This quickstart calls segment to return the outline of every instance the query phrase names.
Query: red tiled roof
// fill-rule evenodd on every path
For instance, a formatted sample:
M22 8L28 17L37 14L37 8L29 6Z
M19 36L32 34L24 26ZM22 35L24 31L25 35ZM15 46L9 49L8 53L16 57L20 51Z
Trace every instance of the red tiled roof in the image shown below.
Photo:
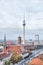
M10 45L8 49L7 47L7 51L13 52L17 52L20 53L21 51L21 49L19 49L23 46L19 47L21 46L12 45L11 46Z
M37 58L36 58L31 61L30 62L28 65L43 65L43 61L41 59Z

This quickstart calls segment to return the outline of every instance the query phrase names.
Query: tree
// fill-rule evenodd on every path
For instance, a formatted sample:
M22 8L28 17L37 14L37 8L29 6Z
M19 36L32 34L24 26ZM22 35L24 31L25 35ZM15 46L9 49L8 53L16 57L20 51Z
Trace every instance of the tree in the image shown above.
M4 65L10 65L10 61L5 61Z
M13 62L13 64L17 63L23 59L21 55L20 57L20 54L16 53L12 53L14 54L12 55L10 60L12 64Z
M32 55L32 52L29 50L28 49L29 56Z

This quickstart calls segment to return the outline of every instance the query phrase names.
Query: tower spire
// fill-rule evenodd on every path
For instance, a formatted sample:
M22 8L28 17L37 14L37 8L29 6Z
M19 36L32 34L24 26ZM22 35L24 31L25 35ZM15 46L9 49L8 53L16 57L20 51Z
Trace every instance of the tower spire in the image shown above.
M6 35L4 35L4 43L6 43Z
M6 50L6 35L4 35L4 50Z

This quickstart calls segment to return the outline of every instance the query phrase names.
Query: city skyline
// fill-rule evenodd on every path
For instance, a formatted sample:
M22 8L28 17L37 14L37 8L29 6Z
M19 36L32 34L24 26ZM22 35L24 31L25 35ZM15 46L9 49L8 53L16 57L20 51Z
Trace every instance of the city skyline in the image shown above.
M6 35L6 39L9 40L18 40L18 38L20 35L23 39L23 29L19 30L17 27L16 30L13 28L1 28L0 31L0 39L4 40L4 35ZM29 31L25 30L25 39L28 40L30 39L35 40L35 35L38 34L39 34L39 39L42 40L43 40L43 29L38 29L40 30L27 30Z
M37 65L43 65L43 0L0 0L0 64L3 65L28 65L32 64Z
M0 39L3 39L5 33L7 37L7 39L13 40L17 39L20 34L21 38L23 34L23 25L22 27L24 18L25 15L26 29L26 35L25 35L27 40L30 39L34 39L35 34L39 34L40 35L40 39L43 40L43 0L0 0Z

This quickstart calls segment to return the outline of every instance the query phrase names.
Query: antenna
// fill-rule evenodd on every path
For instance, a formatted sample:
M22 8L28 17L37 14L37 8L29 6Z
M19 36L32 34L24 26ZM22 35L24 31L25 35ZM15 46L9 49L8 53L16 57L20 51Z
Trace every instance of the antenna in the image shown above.
M24 19L25 21L26 11L26 10L24 10Z

